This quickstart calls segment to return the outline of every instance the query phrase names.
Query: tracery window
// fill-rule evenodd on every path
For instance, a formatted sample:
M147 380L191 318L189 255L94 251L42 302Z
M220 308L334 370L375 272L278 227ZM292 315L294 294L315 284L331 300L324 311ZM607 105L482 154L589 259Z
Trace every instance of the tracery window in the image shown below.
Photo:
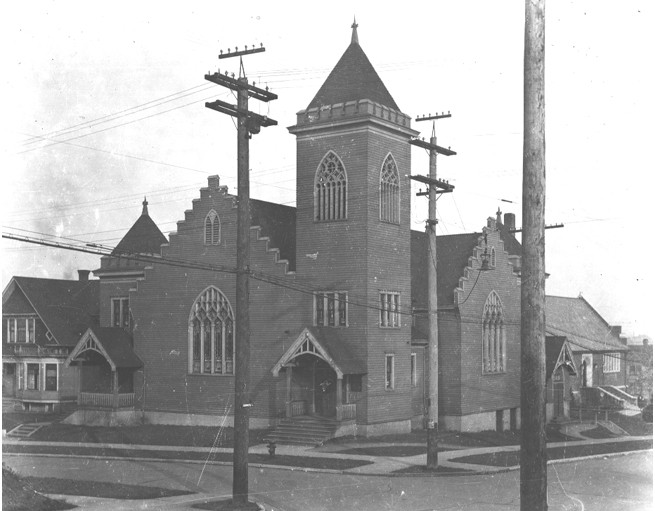
M204 243L207 245L218 245L220 242L220 232L221 228L220 219L216 211L212 209L207 215L205 219Z
M380 219L387 222L399 224L399 176L396 164L390 153L386 158L382 166L380 178Z
M483 360L483 373L496 373L505 372L506 368L506 345L504 321L502 304L500 298L496 292L492 291L489 295L485 303L483 311L483 327L482 338Z
M329 151L321 162L316 172L314 190L314 217L316 221L320 221L343 220L347 218L347 177L343 164L337 155L333 151Z
M192 307L189 322L189 372L199 374L234 374L234 315L231 307L226 297L216 287L209 287L197 298Z

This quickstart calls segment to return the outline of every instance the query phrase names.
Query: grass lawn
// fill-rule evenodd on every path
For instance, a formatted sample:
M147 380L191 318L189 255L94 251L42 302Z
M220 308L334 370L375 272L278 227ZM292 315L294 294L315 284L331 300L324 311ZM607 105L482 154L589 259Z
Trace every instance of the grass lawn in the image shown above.
M38 493L38 488L34 488L28 481L21 478L11 470L3 466L2 471L2 509L6 511L52 511L72 509L76 507L61 500L52 499Z
M233 447L234 432L233 428L228 428L193 426L146 425L114 427L92 426L81 426L58 423L54 423L43 427L26 440L37 441L64 442L139 444L146 445L212 447L225 447L229 448ZM249 445L256 445L262 443L262 438L268 430L251 430L249 436Z
M232 463L234 455L230 452L190 452L182 450L162 450L120 449L110 449L99 447L73 447L52 445L48 446L41 446L31 445L27 442L22 442L17 445L3 445L3 453L31 453L110 457L126 457L167 460L214 462ZM266 454L256 454L250 453L248 459L250 464L260 464L336 470L345 470L371 464L367 461L344 458L325 458L282 455L271 456Z
M629 441L597 444L593 444L572 446L550 447L547 450L547 456L549 460L580 457L594 455L606 454L639 450L652 449L653 444L652 440L635 440ZM477 464L490 466L507 467L518 466L520 461L520 451L513 451L511 452L498 452L486 454L474 455L451 459L452 462Z
M82 496L129 500L143 500L193 494L193 492L182 490L177 490L146 486L92 481L50 478L25 477L24 481L37 491L41 493Z

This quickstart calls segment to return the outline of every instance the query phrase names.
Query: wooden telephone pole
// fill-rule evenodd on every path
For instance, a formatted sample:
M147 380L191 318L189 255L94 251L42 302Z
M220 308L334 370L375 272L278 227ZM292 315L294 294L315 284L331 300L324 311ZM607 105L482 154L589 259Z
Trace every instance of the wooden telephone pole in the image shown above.
M436 161L437 153L449 156L457 153L437 145L434 120L452 117L448 114L418 117L416 121L433 120L432 135L429 143L416 139L411 139L409 143L429 150L429 176L410 176L411 179L427 184L428 192L420 192L416 195L428 195L429 201L429 215L426 227L428 238L428 252L427 256L428 278L428 302L427 306L429 327L427 359L428 358L426 379L428 383L427 418L427 469L437 469L438 465L438 366L438 327L437 304L437 272L436 239L436 195L442 193L448 193L453 191L454 187L446 182L437 179L436 174L437 166Z
M547 460L545 422L545 397L546 381L545 358L545 0L525 0L524 90L524 129L522 213L523 217L521 285L521 440L520 469L520 510L525 511L543 511L547 510Z
M277 95L248 83L243 65L242 56L265 51L262 47L249 49L219 54L219 59L239 56L240 60L239 77L235 79L233 75L216 73L205 75L205 79L237 92L238 104L234 105L218 100L206 103L206 107L237 118L238 122L238 163L237 248L235 347L234 443L233 458L233 503L238 506L247 504L249 491L248 480L249 410L253 406L249 397L250 338L249 305L250 241L249 154L249 139L263 127L277 125L276 121L248 110L248 101L251 96L265 102L277 99Z

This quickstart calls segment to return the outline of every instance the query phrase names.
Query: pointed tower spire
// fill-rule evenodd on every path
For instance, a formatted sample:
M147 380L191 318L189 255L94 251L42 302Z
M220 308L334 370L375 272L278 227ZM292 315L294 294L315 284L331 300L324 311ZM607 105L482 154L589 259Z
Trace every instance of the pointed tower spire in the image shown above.
M146 198L144 195L144 200L142 204L143 206L142 213L142 217L143 215L148 216L148 203Z
M352 26L351 24L352 32L351 44L359 44L357 29L358 25L356 22L356 18L354 16L354 20Z

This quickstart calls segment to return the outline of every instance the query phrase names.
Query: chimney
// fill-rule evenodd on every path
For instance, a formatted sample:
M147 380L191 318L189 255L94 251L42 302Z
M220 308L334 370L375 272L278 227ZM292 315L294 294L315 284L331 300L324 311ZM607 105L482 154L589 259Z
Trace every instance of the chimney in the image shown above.
M610 326L611 332L611 334L616 336L620 336L622 329L622 327L618 325L614 325L616 326Z
M505 213L504 216L504 226L510 231L516 228L515 223L515 214L513 213ZM515 232L510 234L515 235Z
M81 282L87 282L89 279L90 270L77 270L78 272L78 280Z
M643 346L648 346L649 344L649 340L648 338L644 338L642 342Z

